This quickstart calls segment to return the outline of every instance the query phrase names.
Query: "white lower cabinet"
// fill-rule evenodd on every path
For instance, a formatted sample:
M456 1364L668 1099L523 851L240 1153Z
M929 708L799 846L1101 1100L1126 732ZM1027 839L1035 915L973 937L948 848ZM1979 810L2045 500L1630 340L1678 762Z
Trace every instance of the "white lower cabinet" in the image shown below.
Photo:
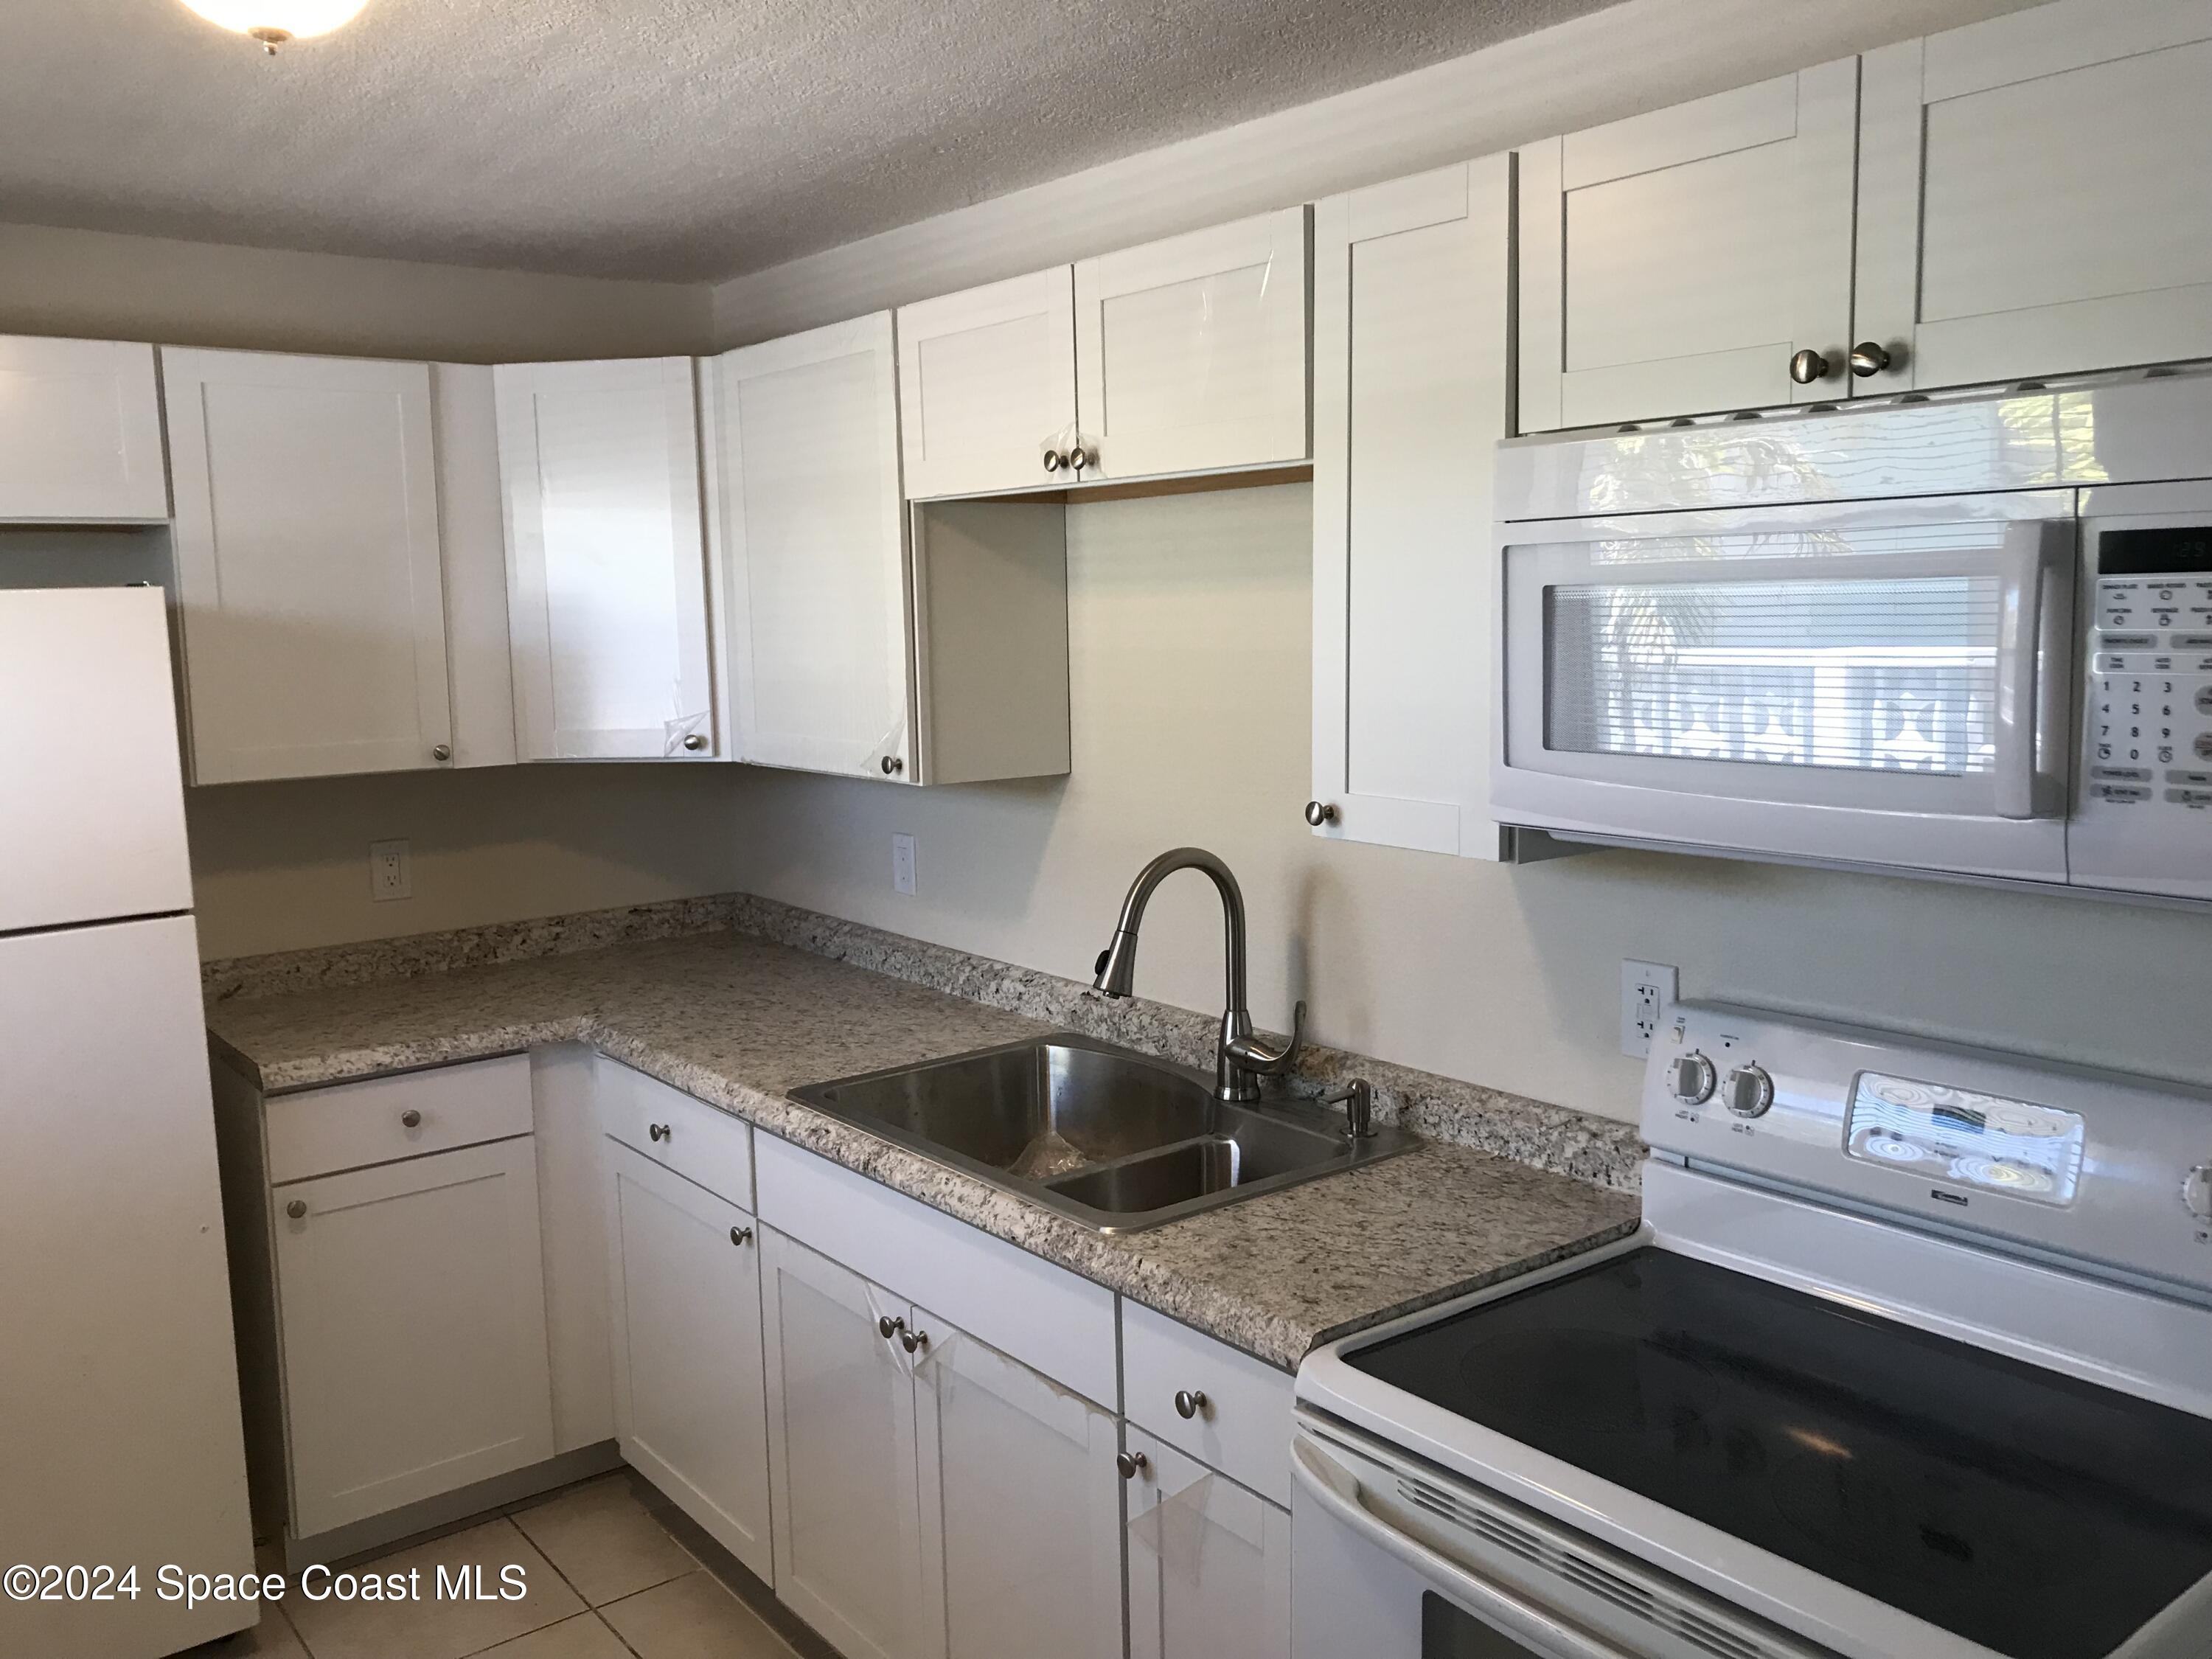
M611 1139L605 1146L608 1170L611 1316L617 1435L624 1457L750 1569L770 1577L769 1474L757 1241L752 1218L744 1210Z
M294 1536L308 1537L549 1458L554 1444L535 1161L531 1137L526 1135L275 1187L270 1191Z
M908 1321L912 1310L849 1270L763 1227L762 1261L775 1587L781 1599L849 1659L896 1659L938 1653L924 1610L914 1389L896 1339L882 1334L890 1321Z
M914 1359L925 1595L933 1635L942 1630L942 1652L957 1659L1022 1659L1048 1653L1071 1659L1117 1659L1121 1651L1121 1554L1116 1421L1110 1413L919 1309L911 1317L926 1340Z
M1132 1426L1127 1436L1128 1450L1145 1460L1130 1483L1127 1567L1130 1659L1279 1659L1290 1651L1291 1516L1285 1510Z

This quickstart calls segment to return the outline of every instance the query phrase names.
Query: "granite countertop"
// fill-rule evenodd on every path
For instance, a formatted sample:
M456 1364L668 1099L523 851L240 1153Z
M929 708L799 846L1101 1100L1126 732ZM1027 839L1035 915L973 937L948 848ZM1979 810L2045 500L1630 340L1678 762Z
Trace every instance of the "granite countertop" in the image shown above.
M717 932L293 994L210 1000L208 1024L217 1048L267 1091L289 1090L580 1040L690 1094L1287 1370L1313 1346L1626 1235L1639 1219L1637 1198L1465 1146L1434 1140L1356 1172L1327 1177L1145 1232L1106 1236L785 1098L792 1087L1036 1036L1054 1026L889 975L738 933Z

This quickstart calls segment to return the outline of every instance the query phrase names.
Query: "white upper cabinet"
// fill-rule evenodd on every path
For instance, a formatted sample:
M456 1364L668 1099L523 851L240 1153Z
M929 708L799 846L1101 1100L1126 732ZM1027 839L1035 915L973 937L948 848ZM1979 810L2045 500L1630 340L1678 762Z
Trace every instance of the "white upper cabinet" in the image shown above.
M1053 482L1059 475L1059 459L1073 445L1076 416L1073 274L1065 265L903 307L896 313L907 494L920 498L988 492Z
M154 349L150 344L0 335L0 521L123 523L165 520L170 516Z
M736 759L825 772L906 778L914 776L909 710L905 511L901 495L896 356L891 315L888 312L726 354L709 366L710 447L726 603L726 674Z
M1088 465L1085 475L1115 478L1301 461L1309 454L1307 346L1309 211L1303 205L1080 262L1074 268L1078 428Z
M523 759L713 758L720 752L713 708L708 592L693 365L688 357L499 366L495 376L500 456L505 488L518 747Z
M1510 161L1501 155L1328 198L1316 211L1314 530L1314 782L1318 833L1330 837L1496 859L1502 836L1487 813L1486 698L1494 583L1488 553L1492 447L1507 434Z
M449 762L452 745L429 368L418 363L163 349L164 398L175 477L175 548L180 589L194 779L200 783L423 768Z
M1844 395L1850 336L1857 61L1850 58L1530 146L1520 152L1520 429L1530 431L1823 399ZM1807 383L1793 378L1792 360L1802 350L1817 355L1819 372Z
M2212 356L2212 129L2202 107L2212 76L2212 6L2203 0L2068 0L1873 52L1864 60L1856 334L1887 352L1893 365L1863 382L1867 392L1890 392Z

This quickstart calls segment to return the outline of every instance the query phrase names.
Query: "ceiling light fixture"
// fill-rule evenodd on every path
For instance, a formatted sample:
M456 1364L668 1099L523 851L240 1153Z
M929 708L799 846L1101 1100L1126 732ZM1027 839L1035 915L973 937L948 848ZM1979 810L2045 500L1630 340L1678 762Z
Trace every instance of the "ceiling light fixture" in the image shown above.
M222 27L243 33L258 42L268 54L274 55L281 46L297 40L328 33L349 22L363 9L367 0L183 0L189 9Z

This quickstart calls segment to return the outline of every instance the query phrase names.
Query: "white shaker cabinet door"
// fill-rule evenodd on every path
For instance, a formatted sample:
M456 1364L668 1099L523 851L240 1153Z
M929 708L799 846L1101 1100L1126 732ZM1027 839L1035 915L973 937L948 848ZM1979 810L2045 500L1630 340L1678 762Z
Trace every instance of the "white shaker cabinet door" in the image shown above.
M900 307L896 315L906 493L914 499L988 492L1063 482L1056 460L1073 444L1076 415L1076 380L1072 270L1062 266Z
M1328 198L1316 209L1313 781L1322 836L1497 859L1502 839L1487 811L1487 712L1495 623L1490 453L1509 428L1510 160L1498 156Z
M727 610L726 643L737 760L818 771L911 780L905 516L900 477L896 345L889 312L728 353L711 364L711 454Z
M292 1467L292 1532L304 1538L550 1457L554 1436L532 1140L525 1136L273 1188L271 1194L286 1411Z
M1308 209L1300 206L1081 261L1074 270L1079 431L1091 466L1084 475L1117 478L1302 461L1308 456Z
M922 1551L917 1486L915 1399L911 1376L894 1334L911 1322L912 1309L861 1277L770 1230L761 1230L775 1592L781 1599L849 1659L937 1659L922 1602Z
M920 1345L914 1356L925 1596L934 1651L958 1659L1021 1659L1049 1653L1058 1659L1119 1659L1122 1652L1121 1510L1115 1415L918 1308L912 1316Z
M693 363L688 357L498 366L495 389L507 522L518 743L523 759L713 759L720 753L713 708L708 588Z
M1146 1460L1129 1486L1128 1602L1131 1659L1279 1659L1291 1651L1291 1519L1288 1512L1133 1427L1127 1431L1127 1449Z
M1846 59L1528 147L1520 152L1520 429L1526 432L1831 398L1844 393L1850 326L1857 61ZM1792 356L1807 349L1819 355L1825 372L1806 385L1792 380Z
M125 523L167 520L169 507L154 347L144 343L0 335L0 521Z
M773 1574L757 1237L750 1215L611 1139L603 1148L608 1166L611 1307L617 1431L624 1457L750 1569L767 1579Z
M175 533L194 781L202 783L428 768L450 762L452 737L429 368L422 363L163 349L164 396L175 483Z
M1869 52L1864 62L1857 303L1858 336L1886 354L1889 364L1856 384L1877 393L2212 356L2212 125L2203 118L2204 88L2212 82L2212 6L2204 0L2065 0Z

